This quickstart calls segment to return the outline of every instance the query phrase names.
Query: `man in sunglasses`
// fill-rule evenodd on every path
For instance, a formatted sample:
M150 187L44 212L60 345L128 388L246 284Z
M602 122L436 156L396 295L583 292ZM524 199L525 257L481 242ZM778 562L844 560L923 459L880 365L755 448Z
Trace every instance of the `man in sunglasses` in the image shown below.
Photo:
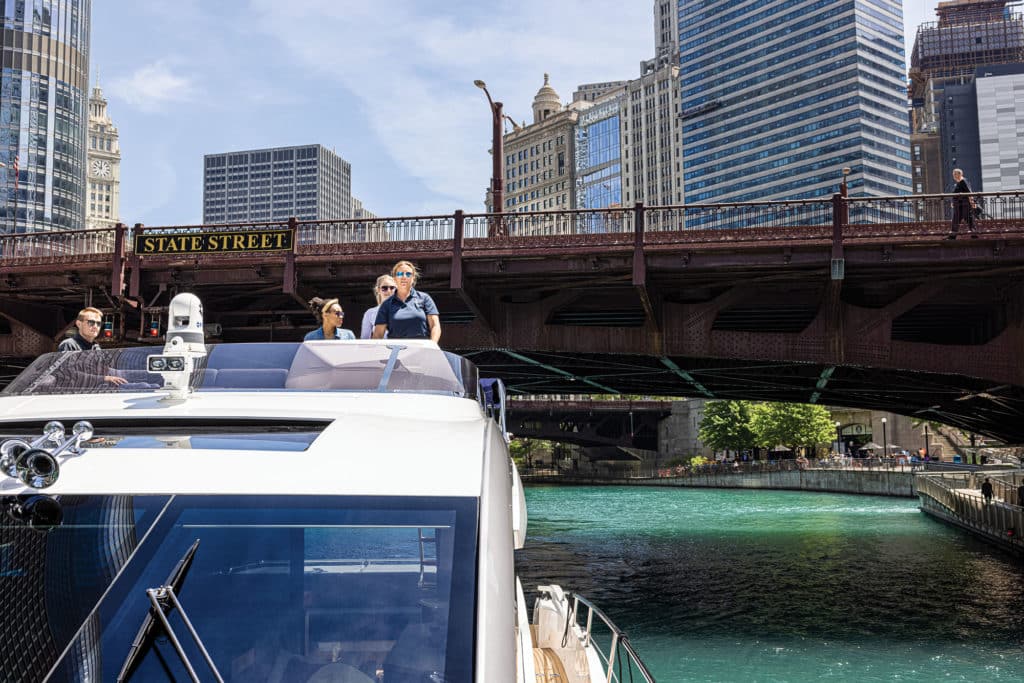
M58 351L82 351L99 349L100 345L94 341L98 336L101 328L103 315L101 311L92 307L88 307L81 310L78 314L75 324L77 331L74 335L63 340L58 346Z
M99 350L101 346L95 341L102 326L102 312L94 307L88 307L81 310L78 314L75 324L77 331L74 335L63 340L58 346L58 351L62 352L71 351L86 351ZM106 367L106 358L99 359L102 366L91 367L95 363L77 364L82 367L78 369L75 386L87 386L99 382L101 378L103 383L116 386L126 384L128 380Z

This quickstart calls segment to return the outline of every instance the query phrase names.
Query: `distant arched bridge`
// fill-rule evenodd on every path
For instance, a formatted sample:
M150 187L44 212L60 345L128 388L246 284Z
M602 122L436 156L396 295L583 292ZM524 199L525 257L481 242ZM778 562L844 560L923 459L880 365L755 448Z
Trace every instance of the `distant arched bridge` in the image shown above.
M658 450L658 423L672 412L672 401L644 400L584 400L575 398L570 400L548 399L516 399L508 402L508 429L517 437L542 439L576 444L583 446L621 446L649 450Z

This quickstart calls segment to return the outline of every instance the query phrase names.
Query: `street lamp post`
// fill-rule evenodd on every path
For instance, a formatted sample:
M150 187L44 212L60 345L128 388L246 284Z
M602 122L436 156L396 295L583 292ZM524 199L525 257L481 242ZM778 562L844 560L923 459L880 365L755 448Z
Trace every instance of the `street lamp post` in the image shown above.
M881 422L883 430L883 459L888 457L887 434L887 417L881 417Z
M929 426L927 421L924 426L925 448L925 457L930 459L929 436Z
M842 455L842 445L841 428L841 424L838 420L834 424L836 431L836 441L837 447L836 449L837 455Z
M475 79L474 84L484 91L489 103L492 115L492 170L491 189L493 209L493 213L499 214L503 213L504 199L504 184L503 179L504 173L503 134L503 104L492 99L484 81Z

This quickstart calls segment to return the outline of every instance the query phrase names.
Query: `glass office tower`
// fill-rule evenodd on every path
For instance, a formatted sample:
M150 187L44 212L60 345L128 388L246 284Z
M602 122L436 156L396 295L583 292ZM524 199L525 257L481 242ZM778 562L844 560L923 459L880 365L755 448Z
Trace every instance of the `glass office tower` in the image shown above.
M575 153L576 173L576 208L605 208L611 206L621 206L622 198L621 185L620 124L619 109L621 105L621 95L581 113L577 121L575 137L576 141Z
M0 232L81 229L85 227L85 177L91 0L0 0L0 15L3 19L0 83L0 162L6 165L0 169Z
M852 170L849 180L851 197L909 194L911 180L901 0L679 0L681 109L686 203L817 198L837 193L844 166Z
M318 144L242 151L204 155L203 223L227 223L279 221L294 217L300 220L332 220L352 218L351 165L333 151Z

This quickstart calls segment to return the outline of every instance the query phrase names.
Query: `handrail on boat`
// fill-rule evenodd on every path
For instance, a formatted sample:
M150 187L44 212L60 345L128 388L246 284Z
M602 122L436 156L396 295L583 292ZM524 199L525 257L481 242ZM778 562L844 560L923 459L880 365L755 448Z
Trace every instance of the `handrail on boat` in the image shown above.
M572 618L578 619L580 603L587 608L586 624L583 647L593 644L595 650L602 659L606 670L608 683L618 683L622 682L621 671L617 672L614 665L618 647L624 650L627 656L627 665L634 662L639 673L647 683L655 683L655 679L632 646L626 634L614 624L606 614L587 599L577 593L571 593L573 603ZM604 623L611 633L611 642L607 656L600 646L592 641L593 619L595 615Z
M487 415L496 419L500 428L502 437L507 442L511 441L507 429L507 416L506 412L507 396L505 385L501 379L489 379L485 378L480 380L481 389L480 394L484 409Z

